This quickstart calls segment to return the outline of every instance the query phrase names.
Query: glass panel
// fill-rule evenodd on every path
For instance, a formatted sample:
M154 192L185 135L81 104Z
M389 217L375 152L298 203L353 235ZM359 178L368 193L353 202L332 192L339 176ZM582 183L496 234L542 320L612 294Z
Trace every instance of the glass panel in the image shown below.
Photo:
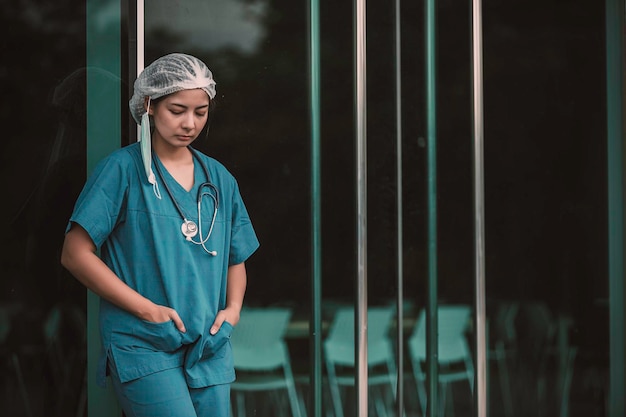
M404 180L404 290L406 317L404 325L406 353L405 370L405 407L408 415L443 415L444 409L448 414L473 415L474 339L472 318L474 298L474 234L472 165L473 161L471 107L470 2L451 4L435 3L435 19L427 20L424 8L417 5L403 5L402 14L403 32L403 126ZM431 274L436 281L436 298L431 306L434 314L436 308L438 326L433 333L438 335L437 347L439 363L431 366L438 370L438 377L430 384L428 378L429 362L437 359L428 356L426 327L429 320L427 313L429 294L433 295ZM426 25L435 25L429 31L434 38L434 55L427 50ZM430 405L429 387L438 387L439 404ZM426 85L426 76L436 79L435 85ZM431 227L434 209L437 223L432 232ZM433 74L426 73L429 67L434 67ZM433 126L428 126L429 118L434 118ZM428 89L434 97L426 96Z
M506 415L511 410L550 415L565 411L602 415L606 390L608 342L606 250L605 135L603 109L603 25L601 4L582 12L582 1L557 6L485 5L485 106L488 316L490 333L489 404L492 415ZM237 177L263 246L248 263L250 277L246 306L253 307L285 306L293 311L286 335L299 394L308 402L310 283L310 196L306 11L304 6L287 1L195 2L182 7L160 0L146 6L146 63L167 52L180 51L196 54L210 65L218 82L218 107L213 116L210 136L196 146L224 163ZM471 110L469 31L469 4L438 5L438 168L438 301L442 306L473 304L474 278ZM324 337L330 337L330 327L341 308L354 306L355 253L355 197L352 3L321 3L322 64L322 236ZM368 88L369 302L371 306L392 306L396 297L395 146L393 20L389 2L368 3ZM412 363L409 341L419 336L420 312L425 308L427 289L426 158L424 90L423 5L403 4L403 62L404 262L405 348L405 407L408 415L419 415L419 375ZM473 407L470 382L463 380L446 392L447 404L461 416ZM276 405L256 397L245 402L260 414ZM353 400L353 390L339 393L348 416ZM330 387L324 385L324 408L334 407ZM473 350L471 320L461 337ZM386 393L380 398L389 405L392 401Z
M605 415L608 386L607 221L603 3L574 2L486 4L484 10L485 110L488 316L489 320L489 404L492 415ZM9 198L3 206L0 312L1 398L9 415L49 414L72 415L84 408L85 344L85 292L57 263L66 218L85 179L85 2L69 1L8 4L1 7L0 17L12 33L4 37L2 82L6 92L4 126L19 126L19 134L28 140L3 140L1 182ZM300 398L308 404L310 285L310 192L306 6L290 1L202 1L181 3L153 0L146 7L146 62L173 50L201 56L216 74L219 95L209 137L196 145L225 164L237 178L263 246L248 264L250 277L247 307L286 307L292 311L285 335ZM322 111L323 284L324 338L342 306L353 307L355 267L355 210L352 3L322 2ZM443 305L472 303L473 281L470 89L468 4L438 4L438 130L439 302ZM389 2L369 1L368 6L369 294L371 307L390 306L395 302L395 121L393 21ZM424 103L423 5L404 2L402 12L404 227L405 405L408 416L420 415L419 390L409 344L427 299L426 154ZM445 393L457 416L468 413L473 403L468 383L464 380ZM261 416L277 405L254 396L245 403ZM372 405L393 403L386 388L381 395L371 394ZM353 405L353 390L340 393L346 416ZM323 410L334 408L329 386L324 384ZM18 155L28 156L27 169ZM471 341L471 325L464 338Z
M124 141L123 137L126 132L123 116L128 114L127 100L122 99L121 48L122 31L121 2L117 0L88 0L87 5L87 86L87 123L86 127L87 147L87 171L89 175L98 162L119 148ZM87 298L87 359L88 363L87 392L88 402L87 413L90 417L121 416L121 410L115 397L110 380L105 390L97 385L98 366L103 351L99 317L100 299L94 292L89 291Z
M85 407L84 385L86 365L85 307L86 291L60 266L60 252L66 223L86 176L85 134L86 118L86 49L85 4L81 1L41 1L37 2L7 2L0 7L0 25L3 29L1 82L3 91L1 118L6 134L0 153L3 157L0 174L0 185L8 197L2 205L2 250L0 254L1 287L0 294L0 402L3 414L12 416L81 415Z
M245 306L249 313L247 320L252 320L252 309L286 308L291 314L284 336L289 350L290 365L302 400L307 397L309 365L308 332L311 278L310 255L310 135L309 130L306 5L297 2L235 1L230 0L188 1L183 8L179 3L164 0L146 2L145 17L146 66L158 57L171 52L183 52L198 56L212 69L217 85L217 106L211 116L209 137L199 139L194 146L224 164L238 180L240 189L261 244L260 249L247 261L248 283ZM267 393L245 393L244 402L233 401L235 413L238 407L248 407L248 415L277 415L276 407L284 407L288 415L292 407L283 389L278 396L278 402L267 400ZM242 342L246 316L243 312L239 340L236 328L233 343ZM247 373L239 367L240 382ZM233 399L238 390L233 385Z
M486 197L487 314L490 333L489 342L488 394L490 415L605 415L608 387L607 225L605 97L603 3L590 7L584 2L529 6L528 2L503 6L484 2L484 42ZM439 306L473 303L474 282L471 129L471 77L469 41L469 4L437 4L437 72L438 280ZM425 307L427 259L425 156L428 144L424 139L424 66L422 5L403 5L403 94L405 183L404 187L405 289L408 323ZM473 406L469 383L462 380L439 392L447 411L469 416ZM407 351L405 401L408 414L419 414L419 378L412 360L414 337L409 337ZM449 353L440 327L439 361ZM384 110L388 100L377 100L369 120ZM367 75L383 85L385 81L370 68ZM374 9L372 21L382 20L380 11ZM385 32L369 27L378 39ZM472 341L474 336L469 326L465 340ZM372 65L384 66L382 57ZM445 315L439 310L440 326Z
M201 138L194 144L197 148L221 161L239 180L241 191L262 244L258 252L250 259L247 304L270 304L290 302L297 306L307 302L309 272L308 255L309 238L308 207L308 153L307 70L305 64L306 33L303 28L285 39L281 25L304 25L305 21L294 21L300 9L293 6L281 8L282 19L275 19L277 11L264 2L203 1L191 2L184 9L168 1L151 1L146 6L146 65L161 55L175 51L194 54L206 62L213 72L217 82L217 107L212 117L208 139Z
M517 2L504 6L494 4L486 6L484 12L486 201L488 314L491 333L490 407L493 415L605 415L608 386L608 318L606 149L604 3L575 1L546 3Z

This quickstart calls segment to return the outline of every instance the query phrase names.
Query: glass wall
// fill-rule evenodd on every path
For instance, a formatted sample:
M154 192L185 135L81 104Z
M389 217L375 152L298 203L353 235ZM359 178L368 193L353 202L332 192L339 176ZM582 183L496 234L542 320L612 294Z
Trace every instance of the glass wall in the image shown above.
M510 386L513 410L536 410L544 415L564 413L571 415L603 415L607 412L609 334L608 319L607 172L604 42L604 4L577 1L567 3L537 4L538 10L520 1L506 7L495 4L485 7L486 197L487 220L488 294L492 316L507 308L516 311L515 320L494 329L492 341L513 342L516 349L507 364L511 373ZM494 375L491 402L497 406L499 382Z
M85 181L86 169L86 107L85 4L81 1L49 1L36 4L29 2L11 2L0 5L0 26L2 33L0 76L3 94L1 117L6 133L1 145L2 165L0 172L0 183L7 197L2 205L2 248L0 256L0 402L4 416L56 416L79 415L85 404L84 387L86 359L86 291L60 266L59 259L65 227L74 202Z
M575 2L531 5L527 2L503 5L484 2L485 157L487 288L489 326L490 404L493 415L534 410L549 416L562 411L603 414L607 386L608 328L607 306L606 151L603 5ZM219 106L213 117L210 136L201 148L225 163L238 178L263 245L249 263L250 281L247 306L286 306L294 312L287 336L297 374L309 369L308 333L302 331L310 314L310 138L307 108L307 12L303 5L279 2L200 2L188 8L151 2L146 9L146 62L175 49L200 55L213 69L218 80ZM438 281L440 305L472 305L474 285L471 88L469 5L438 4L437 75ZM321 3L322 306L324 326L331 327L337 307L354 304L356 270L353 21L353 5ZM387 2L369 1L368 6L367 70L368 82L368 282L370 306L392 306L398 291L396 283L396 148L393 10ZM402 62L404 277L407 340L427 299L427 228L426 157L423 5L402 5ZM472 396L467 382L452 389L456 412L469 413L472 407ZM416 389L408 350L406 363L406 392ZM405 395L407 412L419 412L415 395ZM324 390L328 406L333 398Z
M608 223L605 32L604 3L585 0L484 2L483 6L484 70L485 173L488 400L490 416L604 416L608 414L609 362ZM194 146L221 161L236 177L262 246L247 263L249 281L245 309L287 309L289 317L282 332L295 384L295 407L288 393L233 395L234 412L246 407L249 415L277 415L277 407L295 415L294 407L311 412L317 403L325 416L355 416L354 368L353 318L357 276L354 3L320 1L320 159L312 162L311 141L309 11L306 3L281 0L213 0L178 2L151 0L145 4L145 64L168 52L186 52L202 58L216 75L218 96L208 135ZM475 285L472 107L471 18L470 2L436 1L436 108L427 107L424 3L404 2L401 7L400 108L397 104L395 13L390 1L368 0L367 5L367 187L369 345L370 367L369 415L395 415L394 392L400 385L407 417L424 415L424 338L422 313L427 305L430 245L429 208L436 201L437 296L440 330L439 357L460 355L458 381L438 389L447 415L474 416L474 377L465 358L475 367L474 297ZM85 415L86 357L86 293L60 266L57 259L65 224L86 175L86 2L70 1L1 6L4 61L0 75L5 92L3 124L22 137L3 140L1 182L10 198L3 206L0 309L1 401L13 416ZM90 83L115 86L103 100L121 108L120 147L135 140L135 128L125 109L136 73L135 1L93 1L90 23L119 25L121 81L105 71L92 70ZM312 200L321 203L321 305L313 304ZM315 308L321 308L323 363L313 364L310 323ZM309 376L316 365L324 371L321 397L314 398ZM426 154L436 146L436 196L427 192L432 175ZM321 194L312 193L311 178L315 161L321 166ZM427 113L436 110L436 142L427 138ZM397 129L401 128L401 184L398 179ZM461 314L463 326L446 326L448 314ZM396 310L397 296L403 295L401 323ZM398 287L398 252L401 260L402 286ZM401 223L397 211L399 184L401 188ZM402 369L402 384L397 385L395 368Z

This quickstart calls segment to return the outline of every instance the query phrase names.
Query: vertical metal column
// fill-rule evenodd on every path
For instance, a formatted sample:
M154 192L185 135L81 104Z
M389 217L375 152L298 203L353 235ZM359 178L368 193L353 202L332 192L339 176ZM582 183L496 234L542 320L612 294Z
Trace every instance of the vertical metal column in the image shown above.
M137 41L137 49L136 54L137 70L136 72L138 76L143 70L145 63L145 9L144 0L136 0L137 4L136 9L136 14L137 18L136 23L137 31L136 35Z
M605 0L606 16L607 122L608 209L608 248L609 288L610 370L609 405L608 416L613 417L623 417L625 412L624 403L625 392L624 375L626 371L624 333L625 320L624 293L624 255L624 236L625 232L624 215L624 120L624 42L623 37L625 13L624 0Z
M472 81L473 100L474 178L475 258L475 316L474 321L476 348L476 404L478 417L486 417L487 413L486 372L486 331L485 244L484 176L484 134L483 77L482 36L482 5L481 0L472 0Z
M396 211L397 227L397 334L397 368L398 370L396 388L396 415L402 417L404 413L404 361L403 324L404 320L403 269L403 209L402 152L402 108L401 93L402 89L401 64L401 0L395 0L395 60L396 130L396 171L397 193Z
M356 404L356 416L366 416L368 411L368 371L367 338L367 169L366 96L366 0L355 0L355 106L356 138L356 163L357 235L357 268L355 330L355 362L357 366L356 385L357 389Z
M432 417L437 417L438 379L438 340L437 333L438 323L437 258L437 159L436 136L437 131L436 118L436 0L426 0L425 4L426 50L426 84L427 130L426 134L428 155L427 161L428 215L428 293L426 311L427 315L426 328L427 343L426 347L427 355L427 375L428 397L427 416Z
M315 417L321 417L322 411L322 358L321 354L322 346L321 317L321 255L322 251L321 238L321 183L320 98L320 39L319 0L309 0L309 64L310 74L309 78L310 98L311 162L311 251L312 275L311 279L312 309L310 323L311 334L310 341L310 350L311 366L310 373L311 395L311 409L309 414Z

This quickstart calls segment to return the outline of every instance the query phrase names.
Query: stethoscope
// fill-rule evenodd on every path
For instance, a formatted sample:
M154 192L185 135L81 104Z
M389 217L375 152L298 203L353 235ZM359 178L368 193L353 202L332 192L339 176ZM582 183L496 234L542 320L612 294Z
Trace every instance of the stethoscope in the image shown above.
M197 245L201 245L205 252L213 256L217 256L217 251L207 249L205 244L209 239L213 231L218 212L219 200L219 194L216 186L210 180L208 169L195 150L189 146L188 147L194 158L198 161L202 168L207 180L198 187L197 198L198 220L199 225L193 221L188 219L177 201L174 197L164 177L158 162L157 157L153 152L152 157L157 173L165 187L168 194L173 202L183 221L181 228L182 233L187 241ZM201 211L202 203L202 199L207 195L214 201L214 209L208 233L204 238L202 231L202 215ZM192 239L199 234L199 241Z

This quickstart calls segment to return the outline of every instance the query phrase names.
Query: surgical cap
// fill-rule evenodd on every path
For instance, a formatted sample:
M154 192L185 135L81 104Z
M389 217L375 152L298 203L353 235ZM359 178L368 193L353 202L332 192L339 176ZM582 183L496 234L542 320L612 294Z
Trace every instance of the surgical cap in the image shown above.
M156 99L182 90L195 89L202 89L207 93L210 99L214 98L216 94L215 83L212 73L202 61L190 55L179 53L171 53L156 60L142 71L135 82L133 95L128 104L133 117L137 123L141 123L141 117L145 112L144 101L146 97Z

